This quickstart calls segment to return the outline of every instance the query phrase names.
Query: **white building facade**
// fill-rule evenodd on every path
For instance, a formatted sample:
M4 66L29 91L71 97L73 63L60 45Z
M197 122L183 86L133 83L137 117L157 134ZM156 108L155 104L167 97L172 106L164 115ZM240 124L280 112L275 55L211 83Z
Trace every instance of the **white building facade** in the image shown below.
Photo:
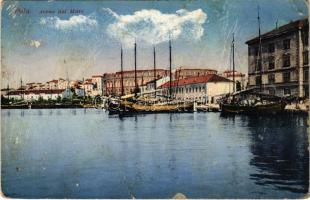
M206 76L194 77L189 78L171 82L171 94L173 98L184 101L191 101L191 102L195 101L201 103L215 103L217 99L218 99L222 96L231 92L233 86L232 81L226 78L219 76L215 74L211 74ZM170 86L170 82L166 82L162 87L162 94L169 97Z

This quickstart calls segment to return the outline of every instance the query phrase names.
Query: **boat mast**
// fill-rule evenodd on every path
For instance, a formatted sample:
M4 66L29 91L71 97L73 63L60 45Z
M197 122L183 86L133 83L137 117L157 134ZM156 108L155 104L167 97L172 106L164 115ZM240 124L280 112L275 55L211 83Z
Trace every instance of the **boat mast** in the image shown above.
M123 79L123 50L121 45L121 96L125 95L124 94Z
M155 95L155 99L156 97L156 57L155 46L155 44L153 48L153 52L154 66L154 84L155 94L154 92Z
M135 72L134 71L135 75L135 87L134 92L136 96L137 92L137 70L136 55L136 41L135 39L134 48L134 58Z
M235 93L235 66L234 51L234 33L233 36L232 45L232 49L233 63L233 93Z
M8 94L7 92L8 96L7 94L8 97L8 101L10 98L10 93L9 84L7 84L7 88Z
M259 47L258 52L259 50L258 54L259 58L258 64L260 72L260 83L259 88L260 86L260 92L262 92L262 63L261 48L261 39L262 41L261 36L260 22L260 18L259 7L258 5L258 17L257 15L258 23L259 39Z
M20 79L20 86L21 96L24 101L24 94L22 89L23 81L22 80L22 76Z
M172 84L171 86L172 80L172 65L171 50L171 39L169 39L169 68L170 74L169 89L169 96L171 100L172 94Z
M85 105L85 91L86 93L85 88L85 81L83 76L83 91L84 89L83 94L83 105Z

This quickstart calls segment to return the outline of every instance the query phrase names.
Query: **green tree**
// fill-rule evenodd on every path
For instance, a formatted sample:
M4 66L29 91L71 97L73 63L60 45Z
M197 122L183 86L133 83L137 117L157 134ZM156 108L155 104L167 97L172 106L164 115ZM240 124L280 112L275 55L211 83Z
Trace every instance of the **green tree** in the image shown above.
M44 100L42 96L39 96L38 101L37 99L38 103L43 103Z
M58 96L56 100L57 103L60 103L61 101L61 96Z

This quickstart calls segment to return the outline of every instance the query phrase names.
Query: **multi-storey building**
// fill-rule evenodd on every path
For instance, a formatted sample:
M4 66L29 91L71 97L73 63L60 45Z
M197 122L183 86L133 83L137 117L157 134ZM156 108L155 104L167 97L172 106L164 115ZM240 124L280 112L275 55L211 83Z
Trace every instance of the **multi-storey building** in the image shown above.
M217 71L212 69L202 68L183 67L182 67L176 69L174 73L173 80L182 79L186 78L193 77L205 76L211 74L217 74Z
M202 76L192 77L183 79L175 80L171 82L171 92L172 92L171 96L179 100L188 101L196 101L202 103L215 103L218 98L231 92L233 87L232 81L224 77L220 76L216 74L210 74ZM163 90L161 90L161 95L165 96L169 96L170 90L170 82L166 82L166 83L159 87Z
M233 71L234 70L226 70L220 75L222 76L229 79L229 80L233 81L234 78L235 80L236 90L237 88L237 84L239 81L240 85L240 89L243 90L246 88L247 82L245 74L242 73L237 71L234 71L234 74Z
M277 28L271 31L261 35L261 43L259 37L254 38L246 42L248 46L248 79L249 77L248 86L250 88L256 88L264 93L275 94L279 96L285 96L289 95L301 97L308 97L309 93L309 71L308 56L309 52L308 37L309 24L307 19L298 20ZM259 52L261 52L261 56L259 56Z
M121 93L121 72L118 72L114 73L105 73L103 76L103 81L104 85L103 90L104 95L120 95ZM123 71L123 82L124 94L129 94L133 92L135 88L135 72L136 71L133 70L129 71ZM137 70L137 87L139 87L152 80L154 80L154 70L150 69L146 70ZM156 69L156 78L159 78L164 77L169 75L169 74L168 70L160 69Z
M54 80L56 79L46 82L46 89L58 89L58 80Z
M10 91L5 97L7 98L20 100L31 101L39 100L41 98L45 100L52 99L52 100L56 100L59 98L64 98L68 99L72 98L73 92L69 89L44 89L36 90L38 89L35 89L31 90L18 90Z
M93 80L91 81L94 85L94 93L96 93L98 95L103 95L103 75L93 75L91 79Z
M58 81L58 89L65 89L69 87L69 81L61 78L59 78Z
M217 74L216 70L201 68L196 68L180 67L172 72L172 80L184 79L184 78L204 76L211 74ZM105 95L110 95L112 94L117 95L121 95L121 72L114 73L108 73L104 74L103 78L104 86L103 90ZM128 94L133 92L135 87L135 79L134 70L129 71L124 71L123 74L124 94ZM148 70L137 70L137 85L139 88L149 82L154 80L154 72L152 68ZM170 76L169 70L161 69L156 69L156 80L166 77Z

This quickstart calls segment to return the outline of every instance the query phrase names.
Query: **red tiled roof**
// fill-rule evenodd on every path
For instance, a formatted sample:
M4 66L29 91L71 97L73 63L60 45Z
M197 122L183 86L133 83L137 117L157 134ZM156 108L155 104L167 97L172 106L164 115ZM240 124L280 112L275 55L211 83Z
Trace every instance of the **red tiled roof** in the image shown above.
M189 67L185 67L183 66L178 68L175 70L180 71L188 71L193 70L193 71L197 70L195 71L201 70L212 71L217 72L217 70L205 68L200 67L202 68Z
M46 82L48 83L52 83L50 82L57 83L58 83L58 80L52 80L50 81Z
M172 87L179 86L187 85L192 84L204 83L211 82L232 82L228 79L215 74L208 74L210 75L196 77L192 77L184 79L176 80L172 81L171 84ZM167 82L160 87L168 87L170 86L170 82L169 81Z
M65 91L63 90L65 89L54 89L50 90L46 89L41 89L43 90L19 90L11 91L10 90L9 95L13 95L28 94L32 94L30 93L37 94L43 94L41 93L50 94L59 94Z
M223 72L225 77L233 77L233 73L234 75L235 73L235 77L242 77L246 75L244 74L243 74L240 72L234 71L234 73L233 72L232 70L227 70Z
M98 78L103 77L103 75L93 75L92 78Z
M235 73L235 77L243 77L246 75L239 73ZM233 74L226 74L228 75L224 75L227 77L233 77Z
M271 38L276 37L295 30L298 30L299 27L308 27L308 19L302 19L300 20L294 21L280 27L279 27L261 35L262 40ZM247 45L252 44L258 42L259 42L259 37L254 37L256 38L251 39L246 42Z

